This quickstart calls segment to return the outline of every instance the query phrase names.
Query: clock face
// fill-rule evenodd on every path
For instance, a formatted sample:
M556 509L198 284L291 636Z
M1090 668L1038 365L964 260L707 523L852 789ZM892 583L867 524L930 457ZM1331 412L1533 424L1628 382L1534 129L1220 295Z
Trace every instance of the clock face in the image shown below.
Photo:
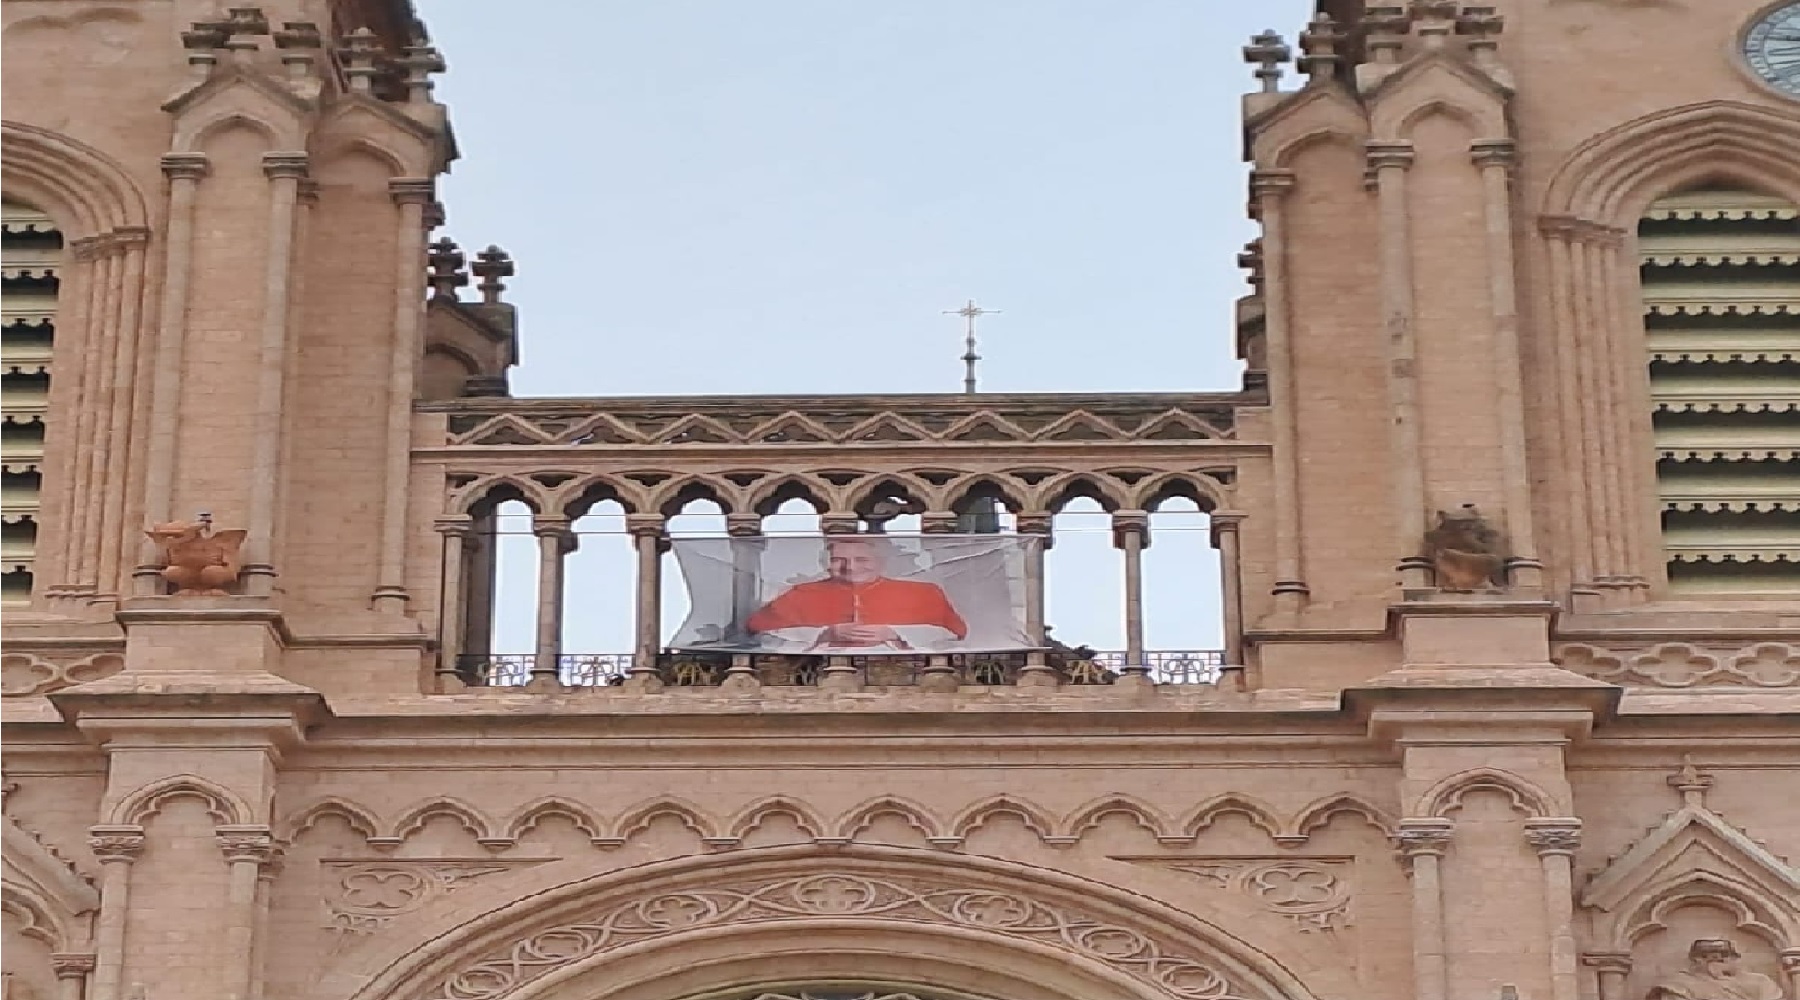
M1749 28L1744 37L1743 51L1750 68L1762 79L1777 90L1800 99L1800 1L1778 5Z

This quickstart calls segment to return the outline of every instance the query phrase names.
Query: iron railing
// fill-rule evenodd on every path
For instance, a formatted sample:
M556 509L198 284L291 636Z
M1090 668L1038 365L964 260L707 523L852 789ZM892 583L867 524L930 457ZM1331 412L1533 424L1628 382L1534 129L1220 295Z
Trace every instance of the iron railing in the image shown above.
M1142 668L1153 683L1196 685L1217 683L1225 661L1221 650L1158 650L1144 652ZM535 654L470 654L457 657L456 674L468 685L480 687L515 687L530 683L541 661ZM566 687L601 687L622 685L632 669L631 653L604 653L600 654L563 654L556 659L555 680ZM1046 662L1069 685L1111 684L1127 672L1128 658L1126 652L1078 650L1048 652ZM731 655L711 653L665 653L658 656L657 673L665 685L679 687L717 686L732 667ZM831 661L823 656L759 654L748 657L749 672L762 684L773 686L817 686ZM1001 686L1014 684L1026 663L1026 653L952 654L947 664L961 685ZM847 658L849 667L869 686L915 686L932 663L927 656L866 656Z

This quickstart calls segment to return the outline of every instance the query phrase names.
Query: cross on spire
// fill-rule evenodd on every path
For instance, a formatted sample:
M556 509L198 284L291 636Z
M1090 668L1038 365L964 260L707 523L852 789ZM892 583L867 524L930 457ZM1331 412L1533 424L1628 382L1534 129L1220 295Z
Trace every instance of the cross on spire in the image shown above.
M971 299L960 309L942 311L948 315L960 315L966 319L965 352L961 359L965 366L964 392L970 394L977 392L977 363L982 359L976 351L976 321L980 316L1000 313L1000 310L982 309Z

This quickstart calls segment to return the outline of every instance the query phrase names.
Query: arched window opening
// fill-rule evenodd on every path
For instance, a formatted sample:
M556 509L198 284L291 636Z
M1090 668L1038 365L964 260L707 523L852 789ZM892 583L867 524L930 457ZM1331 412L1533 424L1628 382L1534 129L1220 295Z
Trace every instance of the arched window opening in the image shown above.
M0 336L3 340L5 360L0 408L3 413L3 497L0 501L0 559L4 563L0 599L10 606L29 602L33 585L39 502L42 483L43 447L61 266L64 252L63 236L46 214L11 200L0 203Z
M1046 628L1051 646L1113 651L1124 649L1125 627L1123 565L1114 544L1110 516L1097 500L1078 496L1052 512L1052 537L1055 543L1045 556Z
M564 607L561 636L559 678L563 683L580 686L604 686L620 683L629 671L634 638L634 611L636 600L636 559L626 520L627 510L615 499L599 499L570 523L577 545L564 559Z
M1220 665L1219 652L1223 645L1221 574L1219 553L1210 542L1211 519L1193 499L1177 496L1162 501L1149 513L1149 536L1155 543L1143 553L1145 638L1153 681L1198 684L1215 680Z
M1715 185L1687 189L1655 201L1638 223L1638 242L1664 547L1670 592L1676 596L1800 597L1800 437L1794 420L1800 408L1800 207L1782 199L1735 187Z
M485 654L483 683L490 685L521 685L530 680L538 633L540 557L540 544L533 532L533 510L519 499L500 502L477 530L486 536L492 562L489 645L485 648L470 645L471 654Z
M770 511L764 513L761 532L766 535L818 535L821 531L821 509L811 501L803 497L793 497L783 501Z
M666 532L671 541L683 538L725 537L727 533L726 510L717 502L710 499L695 499L685 503L672 514L667 521ZM665 569L662 578L660 641L665 646L672 638L675 631L688 616L690 610L689 583L683 575L679 562L665 558L665 565L672 568L673 572ZM797 505L797 509L808 513L812 510L803 499L788 500L783 506ZM765 519L765 525L777 516L794 516L803 521L802 515L776 515Z

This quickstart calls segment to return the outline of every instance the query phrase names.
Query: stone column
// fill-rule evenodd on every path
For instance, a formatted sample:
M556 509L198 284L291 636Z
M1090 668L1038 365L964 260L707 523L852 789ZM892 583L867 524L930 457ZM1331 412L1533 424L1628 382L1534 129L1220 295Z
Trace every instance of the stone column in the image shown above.
M1597 538L1590 525L1587 455L1588 434L1580 402L1582 394L1579 354L1580 325L1575 303L1578 294L1574 252L1576 221L1566 217L1545 217L1539 222L1548 250L1553 323L1550 335L1543 338L1550 347L1539 356L1555 373L1555 420L1557 424L1564 531L1558 536L1569 567L1571 610L1592 610L1600 593L1595 586Z
M253 450L251 458L247 550L243 568L244 594L266 597L273 592L275 572L273 556L278 487L281 481L282 425L290 312L289 291L295 263L293 254L299 186L308 174L308 155L303 152L275 152L263 154L263 169L269 180L269 229L267 238L263 317L258 354L256 407L252 420Z
M259 868L255 902L254 950L252 958L250 1000L261 1000L265 992L268 958L272 945L269 930L272 912L274 884L284 861L283 848L273 846L268 859Z
M47 597L83 603L91 589L85 585L80 564L89 539L82 538L81 513L87 506L92 450L88 440L99 391L98 355L106 324L104 299L110 261L104 236L96 235L70 241L66 246L67 263L62 270L65 291L58 326L66 333L57 353L64 362L58 382L67 387L67 419L51 424L44 457L57 491L56 502L41 504L41 510L59 515L51 520L59 534L41 539L38 548L45 556L54 548L56 573L61 582L44 592ZM37 572L48 573L52 567L45 565Z
M1225 667L1244 667L1241 561L1239 545L1239 528L1246 515L1239 512L1215 511L1208 515L1212 545L1220 552L1223 663Z
M100 892L100 906L95 928L95 962L91 1000L120 1000L126 940L126 922L129 910L130 874L132 864L142 854L145 839L142 826L95 826L90 829L89 847L102 869Z
M760 604L758 585L760 558L763 548L762 517L754 513L733 513L726 516L727 535L731 540L731 553L733 565L732 594L733 624L741 626Z
M450 682L457 675L458 661L464 650L464 627L468 597L464 571L468 560L467 544L474 531L473 519L465 514L440 517L433 525L442 537L442 556L441 589L438 628L439 663L437 673L439 690L454 689Z
M533 519L532 531L538 542L539 560L537 596L536 637L530 683L533 687L554 686L559 678L559 667L562 650L561 634L565 602L564 587L565 571L564 556L576 548L577 542L567 517L537 514Z
M1121 670L1121 680L1145 680L1149 672L1144 647L1142 595L1142 552L1149 542L1149 516L1145 510L1118 510L1111 515L1114 545L1124 553L1125 662Z
M1389 401L1392 417L1390 447L1397 517L1395 543L1402 586L1407 590L1422 590L1430 585L1429 564L1421 555L1426 525L1425 471L1422 465L1420 412L1418 403L1414 292L1407 175L1415 157L1411 142L1369 142L1366 146L1368 165L1375 175L1378 202L1382 305L1387 346Z
M94 954L72 953L57 953L51 955L52 968L58 980L58 1000L85 1000L88 976L95 970L96 960Z
M101 500L97 533L99 552L96 600L115 604L121 592L122 561L135 547L123 528L134 484L133 472L142 461L135 446L133 420L138 380L139 350L146 271L146 249L151 232L142 226L116 230L112 235L123 255L123 283L113 365L114 381L109 400L106 471L107 485Z
M395 308L391 346L386 432L386 457L377 586L372 597L374 610L396 614L404 613L409 599L405 584L406 516L411 456L411 430L415 375L422 351L421 327L425 305L426 209L433 201L434 184L430 178L396 178L389 181L390 196L398 207Z
M1598 1000L1627 1000L1624 990L1633 965L1628 953L1586 953L1579 957L1582 965L1595 969L1596 975Z
M221 997L225 1000L249 1000L254 980L253 958L256 948L255 931L260 922L257 913L258 883L262 867L271 857L273 847L269 827L252 825L226 825L216 828L216 837L229 867L228 893L226 902L225 961L221 973Z
M1251 176L1251 187L1263 233L1263 294L1265 310L1264 334L1273 440L1274 513L1276 576L1272 590L1277 614L1297 615L1310 593L1304 577L1295 377L1288 297L1285 197L1297 181L1292 170L1256 170Z
M120 307L123 260L117 242L110 233L92 239L91 252L89 310L81 340L82 401L76 415L75 505L67 510L69 552L65 564L70 596L87 599L98 593L98 551L105 546L99 537L99 521L105 496L108 465L119 457L110 453L107 443L111 398L116 391L117 374L113 366L115 344L121 335L116 315Z
M1447 849L1453 829L1452 821L1439 818L1402 819L1394 838L1396 847L1409 867L1413 898L1414 963L1416 1000L1448 1000L1448 973L1441 879L1441 860Z
M1041 648L1047 646L1045 571L1047 550L1053 544L1052 515L1048 513L1029 513L1017 515L1015 531L1022 536L1029 536L1037 540L1028 543L1024 553L1025 623L1027 635L1033 645Z
M1494 324L1494 364L1505 510L1504 528L1512 551L1508 564L1508 581L1514 587L1534 591L1542 588L1542 567L1535 554L1531 491L1527 465L1523 387L1519 346L1510 175L1516 149L1511 139L1477 140L1470 148L1483 182L1491 302Z
M1572 858L1580 843L1581 821L1575 818L1559 817L1526 820L1526 838L1540 858L1544 876L1544 897L1548 930L1551 944L1550 964L1551 1000L1579 1000L1578 955L1574 933Z
M207 156L201 153L169 153L160 160L169 185L162 296L151 377L145 481L145 518L153 523L170 521L173 511L184 350L192 268L194 208L198 185L209 169ZM134 593L141 597L161 593L160 556L155 546L145 539L139 541L141 555L134 573ZM98 1000L116 1000L109 995Z
M666 519L660 514L627 514L627 531L632 536L637 558L637 584L635 642L630 681L640 689L657 689L662 686L657 669L661 638L661 556L667 545L665 530Z

